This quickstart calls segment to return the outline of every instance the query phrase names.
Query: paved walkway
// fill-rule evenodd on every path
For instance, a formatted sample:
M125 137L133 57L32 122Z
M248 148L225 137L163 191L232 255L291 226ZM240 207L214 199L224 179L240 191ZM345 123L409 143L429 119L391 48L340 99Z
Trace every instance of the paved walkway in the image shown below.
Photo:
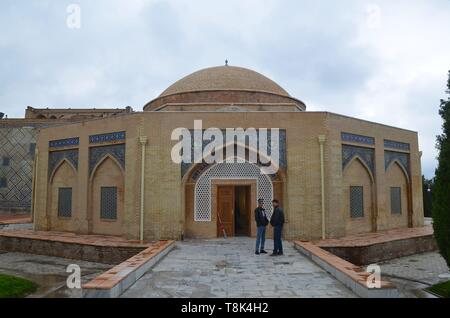
M111 266L102 264L75 260L71 260L63 258L29 254L10 252L0 252L0 273L18 276L31 280L39 285L38 291L28 297L34 298L47 297L82 297L82 293L81 289L68 289L66 285L66 281L69 274L66 271L68 264L76 264L80 266L81 272L81 279L82 283L86 283L101 273L109 269Z
M400 292L403 297L422 297L423 295L420 290L429 286L442 282L450 280L450 272L445 261L438 252L432 252L430 253L418 254L388 261L381 264L380 263L382 274L392 277L391 281L396 284Z
M285 242L285 256L279 257L271 257L267 255L254 255L254 239L246 238L235 238L225 240L221 239L204 241L197 241L177 242L177 247L158 264L122 295L122 297L180 297L184 298L213 297L348 297L356 297L353 293L323 270L296 251L291 244ZM273 242L268 239L267 246L273 246Z

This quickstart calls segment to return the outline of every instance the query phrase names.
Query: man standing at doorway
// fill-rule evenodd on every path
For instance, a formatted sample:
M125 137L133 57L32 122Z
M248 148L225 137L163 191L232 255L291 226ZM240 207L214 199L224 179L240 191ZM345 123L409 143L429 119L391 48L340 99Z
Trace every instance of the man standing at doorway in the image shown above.
M276 256L283 255L282 238L282 231L285 221L283 209L279 207L279 201L275 199L272 201L273 209L273 213L270 222L273 227L274 247L273 254L272 252L271 256Z
M262 198L258 199L258 207L254 210L255 215L255 219L257 227L256 249L255 252L256 255L263 254L267 254L267 253L264 249L265 242L265 238L266 226L267 226L269 222L264 208L263 207L264 200Z

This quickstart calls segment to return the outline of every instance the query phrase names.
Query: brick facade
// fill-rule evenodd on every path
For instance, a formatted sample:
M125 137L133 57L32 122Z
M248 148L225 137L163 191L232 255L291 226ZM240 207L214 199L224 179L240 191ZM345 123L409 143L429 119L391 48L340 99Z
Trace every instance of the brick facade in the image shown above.
M319 135L325 135L325 204L327 237L340 237L349 234L400 227L423 225L423 217L420 158L417 133L405 130L325 112L143 112L112 118L43 129L38 140L38 167L37 171L34 214L37 228L44 230L63 230L54 221L57 217L50 207L48 198L53 185L48 181L48 169L49 147L49 140L78 137L80 141L78 146L79 160L74 187L79 198L73 203L76 214L72 219L63 221L76 227L75 231L81 233L93 233L93 220L98 210L92 207L96 199L91 197L96 190L92 188L96 181L89 172L89 135L126 131L123 205L120 229L112 233L135 239L139 237L140 206L141 148L139 137L145 135L148 139L145 155L144 234L145 239L178 239L182 236L215 237L214 231L201 229L208 225L192 222L190 214L193 198L189 194L193 186L182 177L180 165L172 163L170 154L174 143L170 138L173 129L180 127L193 129L194 120L203 120L203 128L213 127L222 128L232 127L281 128L286 130L287 169L281 183L276 185L278 193L282 193L282 202L286 215L285 238L318 239L321 235L321 192ZM360 147L368 145L342 140L342 132L372 137L376 142L370 147L374 154L374 169L372 178L368 177L367 169L354 160L343 170L343 144ZM371 215L365 222L349 219L347 187L351 184L369 186ZM407 177L397 166L385 168L385 138L409 144L409 169ZM401 185L406 193L402 203L406 210L399 216L390 214L389 188L395 185L393 180L405 180ZM351 172L348 178L346 168Z

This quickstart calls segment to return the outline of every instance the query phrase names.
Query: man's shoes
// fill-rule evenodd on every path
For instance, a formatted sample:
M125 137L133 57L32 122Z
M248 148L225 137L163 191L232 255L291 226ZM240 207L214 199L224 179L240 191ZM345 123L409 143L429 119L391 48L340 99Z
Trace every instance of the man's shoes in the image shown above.
M271 254L269 255L271 256L278 256L278 253L274 252Z
M280 252L276 255L279 256L283 256L285 254L282 252Z
M261 250L260 253L263 254L268 254L265 250Z
M260 255L260 252L259 251L255 251L255 255Z

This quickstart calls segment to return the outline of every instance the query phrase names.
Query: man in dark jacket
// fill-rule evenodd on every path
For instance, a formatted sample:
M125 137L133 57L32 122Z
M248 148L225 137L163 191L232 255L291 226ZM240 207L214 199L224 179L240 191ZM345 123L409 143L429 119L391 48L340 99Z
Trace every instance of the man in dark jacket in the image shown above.
M263 203L264 203L263 199L259 199L258 202L258 207L254 210L255 215L255 219L257 227L257 231L256 246L255 254L258 255L261 253L263 254L267 254L267 253L264 249L265 242L265 238L266 226L267 226L269 222L267 218L265 210L263 207Z
M272 201L273 209L273 213L270 222L273 227L274 247L273 254L270 255L273 256L283 255L282 238L282 229L285 222L284 214L283 210L279 206L279 201L275 199Z

